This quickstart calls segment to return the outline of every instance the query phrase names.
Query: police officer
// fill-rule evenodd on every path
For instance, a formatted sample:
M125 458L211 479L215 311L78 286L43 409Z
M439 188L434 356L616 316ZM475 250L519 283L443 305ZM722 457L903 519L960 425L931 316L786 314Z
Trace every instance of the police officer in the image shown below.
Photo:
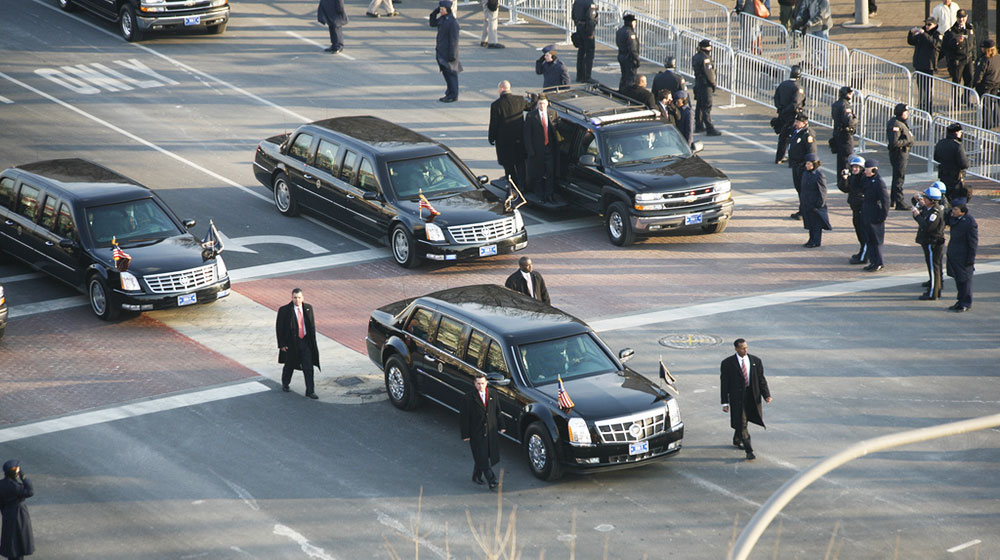
M932 185L916 196L917 204L912 210L914 219L918 225L918 230L916 236L916 242L921 245L929 276L926 292L919 297L920 300L937 300L941 295L942 265L946 216L943 208L939 203L942 197L940 190Z
M798 113L793 121L792 130L789 140L788 157L788 164L792 171L793 185L797 194L801 191L801 179L804 169L805 155L811 153L816 155L817 151L815 137L808 124L808 119L804 113ZM801 213L797 211L789 216L793 219L801 219Z
M854 149L854 141L853 136L856 131L858 120L852 106L853 90L848 86L842 86L839 91L839 99L831 105L833 128L833 136L831 146L837 157L836 164L836 170L838 177L838 187L842 192L846 192L846 185L847 175L843 172L847 171L847 162Z
M968 199L970 194L964 185L965 170L969 168L970 164L962 144L962 126L958 123L951 123L946 130L946 137L938 142L935 146L933 158L939 164L938 171L938 179L946 185L945 195L950 203L956 198Z
M676 59L672 56L667 56L664 62L664 70L656 74L653 81L653 85L651 89L656 96L660 96L660 91L668 91L672 94L680 90L686 90L686 82L682 75L676 73Z
M542 50L542 56L536 62L536 75L543 75L543 88L569 84L569 73L565 63L558 59L554 44L546 45Z
M947 60L947 68L952 81L957 84L962 84L964 79L964 86L973 87L973 76L972 69L976 54L976 43L973 25L968 22L968 15L965 9L961 9L956 13L957 21L950 29L945 32L942 43L942 54Z
M887 144L891 166L893 170L891 188L891 200L896 210L907 210L911 209L904 199L903 188L910 149L914 142L914 137L907 123L909 112L905 103L898 103L894 109L894 117L887 122Z
M698 43L698 51L692 58L692 63L695 79L694 92L697 103L695 110L695 132L706 132L708 136L718 136L722 134L711 123L712 97L716 89L716 78L714 64L711 58L711 52L712 48L710 40L704 39Z
M640 45L636 31L636 16L631 13L626 13L623 18L624 24L616 33L616 44L618 48L618 60L621 70L621 77L618 89L620 91L627 85L633 83L636 79L637 70L640 64Z
M862 205L862 220L865 228L868 245L869 265L864 268L865 271L876 272L884 269L884 264L882 256L882 245L884 241L885 221L887 217L890 204L889 197L889 192L884 182L878 173L878 162L873 158L868 158L865 163L864 176L862 183L864 198Z
M852 211L852 223L859 245L859 251L850 257L850 264L865 264L868 260L867 235L862 216L862 210L864 198L863 185L865 177L862 172L865 164L864 158L855 155L848 161L849 169L841 172L841 176L846 178L847 201Z
M947 250L947 274L955 279L958 293L958 301L948 309L958 312L968 311L972 306L972 284L975 259L978 246L978 225L975 219L969 214L965 199L954 198L950 217L948 222L951 232Z
M775 131L779 135L775 158L775 163L779 164L785 159L788 139L792 132L792 128L795 116L803 110L805 105L805 98L803 90L798 83L800 72L799 65L791 66L790 78L784 81L776 88L774 96L774 105L778 115L773 121L772 125Z
M576 28L577 38L575 45L578 49L576 72L576 82L585 83L591 81L591 77L596 45L595 38L595 32L598 21L598 9L593 0L575 0L572 7L572 16Z
M995 39L987 39L982 42L980 58L975 62L974 86L980 97L987 94L997 96L1000 92L1000 55L999 57ZM992 106L984 106L983 127L989 129L996 127L998 116Z

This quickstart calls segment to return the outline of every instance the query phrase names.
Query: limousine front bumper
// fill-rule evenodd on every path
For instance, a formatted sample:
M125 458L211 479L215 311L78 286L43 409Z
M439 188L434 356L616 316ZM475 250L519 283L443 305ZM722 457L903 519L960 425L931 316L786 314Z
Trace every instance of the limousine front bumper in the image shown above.
M670 431L663 432L645 440L648 444L648 452L634 455L630 455L630 443L603 443L592 446L574 446L567 443L563 443L563 466L565 470L579 473L598 472L630 468L665 459L680 451L684 428L683 422Z
M221 280L195 290L165 294L159 294L128 292L118 289L114 290L115 302L122 310L139 312L182 307L195 304L210 303L229 295L231 283L228 276Z
M423 240L417 241L419 254L425 259L437 261L452 261L467 260L503 254L509 254L524 249L527 245L527 232L525 228L510 237L485 243L461 244L457 243L449 244L434 243Z

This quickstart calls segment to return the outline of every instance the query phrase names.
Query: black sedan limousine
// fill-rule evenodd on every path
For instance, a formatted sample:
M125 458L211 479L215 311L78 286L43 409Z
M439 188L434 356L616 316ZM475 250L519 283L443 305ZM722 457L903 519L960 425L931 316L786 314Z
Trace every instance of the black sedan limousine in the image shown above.
M482 185L489 181L486 176L477 177L449 148L411 130L373 116L354 116L329 119L303 125L292 133L275 136L260 142L255 155L254 172L258 180L273 191L274 204L280 213L291 216L306 208L331 219L377 242L388 244L398 265L409 268L416 266L423 260L450 261L480 258L522 250L528 243L522 215Z
M461 396L472 389L476 372L483 372L499 396L504 434L522 445L533 474L546 481L558 478L563 471L586 472L638 466L679 452L684 429L676 399L624 363L634 352L625 348L616 356L586 323L537 300L499 286L483 285L454 288L386 305L371 314L366 341L369 358L383 371L390 402L402 410L413 409L425 398L458 412ZM558 377L575 405L569 409L559 408Z

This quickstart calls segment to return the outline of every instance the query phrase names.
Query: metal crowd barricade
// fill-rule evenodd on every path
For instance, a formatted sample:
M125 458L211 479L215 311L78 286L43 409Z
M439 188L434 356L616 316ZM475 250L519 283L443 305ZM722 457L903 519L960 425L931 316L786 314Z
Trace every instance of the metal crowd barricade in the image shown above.
M663 64L667 56L674 56L681 59L678 53L678 31L672 26L652 17L641 14L636 14L636 29L640 42L641 49L640 56L645 60L659 65ZM652 83L651 77L649 83L650 87Z
M962 122L962 143L971 166L965 173L994 181L1000 181L1000 133L967 124ZM956 121L945 117L935 116L932 125L931 130L935 143L939 140L945 138L947 126ZM932 171L932 164L929 159L928 166L928 171Z
M980 102L979 97L975 90L944 79L918 72L913 77L916 91L914 97L917 101L914 105L935 115L966 123L980 124Z
M804 111L809 119L810 123L828 128L833 128L832 113L831 105L838 99L841 84L822 79L808 74L802 74L798 82L804 91L806 100Z
M694 85L694 74L692 64L692 58L698 51L698 43L705 39L710 39L712 46L712 59L715 67L717 88L731 93L730 104L734 103L733 87L735 63L735 51L727 45L719 41L683 29L677 35L677 71L691 78L689 88L693 93Z
M797 34L796 47L791 50L791 64L798 64L802 72L830 81L846 85L850 82L851 68L850 51L845 45L819 36L808 34Z
M1000 126L1000 97L990 94L985 94L980 97L980 118L979 122L981 127L985 129L994 130Z
M736 13L734 12L731 17L730 30L729 34L730 40L729 45L734 49L743 51L756 56L780 62L789 60L790 54L790 38L787 29L779 23L765 19L760 18L746 12Z
M510 23L516 23L519 14L551 25L564 30L573 28L570 14L572 2L568 0L509 0L510 12Z
M883 147L887 145L887 127L889 119L895 116L894 110L898 102L894 100L871 94L862 96L860 100L856 99L854 104L859 118L859 131L860 138L859 151L867 151L869 142ZM932 128L932 116L928 113L915 108L910 108L907 124L914 136L914 144L910 150L911 156L927 159L929 163L928 170L930 172L930 162L936 140Z
M911 156L921 158L927 160L930 165L932 159L933 151L936 141L932 133L932 126L933 118L930 113L911 107L909 111L909 116L907 123L914 136L914 144L911 148L910 152Z
M735 95L769 108L774 110L774 93L778 85L790 76L790 67L761 57L757 57L738 50L734 55L734 62L732 87Z
M867 94L873 94L886 98L909 104L911 97L911 75L908 69L903 66L859 50L852 50L849 57L850 71L849 80L846 84Z
M656 17L665 18L666 22L681 30L689 30L712 40L730 45L729 26L730 13L728 8L722 4L709 0L667 0L668 8L665 13L651 14Z
M594 4L598 7L598 22L595 31L595 41L616 50L617 52L616 37L617 30L623 25L623 13L621 7L617 4L609 2L605 0L595 0Z

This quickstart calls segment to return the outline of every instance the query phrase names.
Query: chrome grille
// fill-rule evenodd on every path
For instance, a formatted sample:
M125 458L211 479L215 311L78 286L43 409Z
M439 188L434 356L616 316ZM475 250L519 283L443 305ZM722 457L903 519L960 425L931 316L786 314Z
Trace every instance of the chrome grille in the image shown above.
M214 283L217 279L216 274L216 268L213 264L205 266L177 272L149 275L143 277L151 292L161 294L196 290Z
M508 237L516 233L515 226L515 219L512 217L483 223L452 226L448 228L448 230L457 243L464 244L490 242Z
M641 441L665 431L667 416L665 409L658 409L624 417L594 422L603 443L619 443ZM633 425L637 426L633 431Z

